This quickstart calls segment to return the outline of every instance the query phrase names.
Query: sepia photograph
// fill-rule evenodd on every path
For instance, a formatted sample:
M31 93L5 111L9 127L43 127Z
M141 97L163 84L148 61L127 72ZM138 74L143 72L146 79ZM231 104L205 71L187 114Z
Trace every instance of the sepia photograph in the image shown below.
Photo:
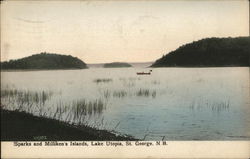
M13 152L3 144L10 144L15 151L18 146L24 152L21 147L37 146L41 145L47 148L61 146L78 146L95 148L95 146L132 147L152 146L151 151L158 145L164 146L172 143L209 142L220 142L224 144L228 142L244 142L245 157L250 158L250 81L249 77L250 55L249 16L249 0L243 0L136 0L56 0L50 1L44 0L3 0L1 6L1 148L4 158L13 157ZM156 153L144 157L158 157ZM92 157L99 157L93 154Z

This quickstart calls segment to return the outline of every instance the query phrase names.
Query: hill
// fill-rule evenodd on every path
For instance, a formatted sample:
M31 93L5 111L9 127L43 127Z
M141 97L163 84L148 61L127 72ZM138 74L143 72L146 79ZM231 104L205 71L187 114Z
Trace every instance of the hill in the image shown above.
M208 38L193 42L182 46L159 59L153 63L151 67L174 67L172 66L181 67L214 67L237 66L249 66L250 62L249 56L250 52L250 37L239 37L237 38Z
M84 62L77 58L69 55L63 55L47 53L39 53L41 54L37 54L23 58L15 60L11 60L7 62L1 62L1 69L82 69L87 68L87 66Z
M131 67L133 66L127 63L119 62L114 62L112 63L107 63L102 66L105 68L113 68L126 67Z

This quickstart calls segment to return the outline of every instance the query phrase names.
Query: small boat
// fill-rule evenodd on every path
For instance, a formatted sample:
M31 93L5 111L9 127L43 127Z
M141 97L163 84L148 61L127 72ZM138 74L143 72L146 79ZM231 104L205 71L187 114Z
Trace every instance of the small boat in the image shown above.
M148 71L150 72L137 72L137 75L151 75L152 70Z

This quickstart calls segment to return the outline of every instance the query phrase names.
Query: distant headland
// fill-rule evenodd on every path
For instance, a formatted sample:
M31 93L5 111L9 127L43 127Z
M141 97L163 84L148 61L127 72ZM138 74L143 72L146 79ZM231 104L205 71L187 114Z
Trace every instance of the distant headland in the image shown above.
M127 67L131 67L133 66L129 64L124 62L113 62L111 63L107 63L102 66L105 68L114 68Z
M154 62L150 67L217 67L238 66L244 66L248 67L250 64L250 37L242 37L232 38L208 38L193 42L182 46L159 59Z
M83 69L88 68L86 64L81 60L76 57L72 57L71 55L63 55L43 52L39 54L36 54L26 57L20 59L1 62L1 69L5 70L6 69Z

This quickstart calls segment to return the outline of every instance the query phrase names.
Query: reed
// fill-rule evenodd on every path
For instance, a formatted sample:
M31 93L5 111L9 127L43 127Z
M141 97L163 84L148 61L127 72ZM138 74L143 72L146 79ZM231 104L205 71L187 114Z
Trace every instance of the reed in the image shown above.
M113 82L113 79L109 78L97 78L99 79L95 79L94 82L98 84L101 83L106 83Z
M53 94L53 92L51 91L32 91L13 89L4 89L2 90L1 91L1 104L5 105L6 109L22 111L26 111L30 113L33 111L35 111L31 109L33 109L37 108L41 109L41 107L45 105L46 102L50 99Z
M106 108L105 104L102 99L97 99L92 101L88 101L84 99L79 99L81 100L76 100L72 102L69 106L65 107L61 105L58 105L56 110L54 114L54 118L59 116L59 117L63 116L60 114L65 114L65 120L75 124L78 125L85 125L88 123L87 118L92 117L90 116L100 115L105 108ZM67 108L62 111L61 112L61 108ZM65 110L67 111L64 111Z
M152 91L148 89L141 89L141 88L136 92L136 96L137 96L141 97L139 96L147 97L151 97L155 98L156 96L156 91L154 90Z
M112 93L108 90L105 90L103 93L104 98L106 99L110 98L111 94Z
M190 109L194 111L198 110L199 111L203 109L209 109L213 112L217 112L218 113L222 111L226 111L230 109L230 105L231 105L229 100L225 101L215 102L200 102L202 101L198 102L192 101L192 102L189 107Z
M230 104L229 100L221 102L216 102L206 106L209 108L214 112L219 112L229 110L230 106Z
M88 118L95 115L94 120L99 118L95 116L101 116L100 115L106 107L106 103L101 99L97 99L89 101L85 99L74 100L70 103L66 103L61 100L53 104L48 102L53 94L53 92L49 91L44 91L36 92L23 90L13 89L9 90L5 89L1 91L1 108L14 111L25 112L39 116L50 118L74 124L80 125L84 125L89 124ZM96 121L93 126L101 126L103 122L103 119L102 122ZM104 95L108 98L110 91Z
M119 90L121 91L114 91L113 94L114 97L122 98L126 96L127 96L127 92L123 90Z

